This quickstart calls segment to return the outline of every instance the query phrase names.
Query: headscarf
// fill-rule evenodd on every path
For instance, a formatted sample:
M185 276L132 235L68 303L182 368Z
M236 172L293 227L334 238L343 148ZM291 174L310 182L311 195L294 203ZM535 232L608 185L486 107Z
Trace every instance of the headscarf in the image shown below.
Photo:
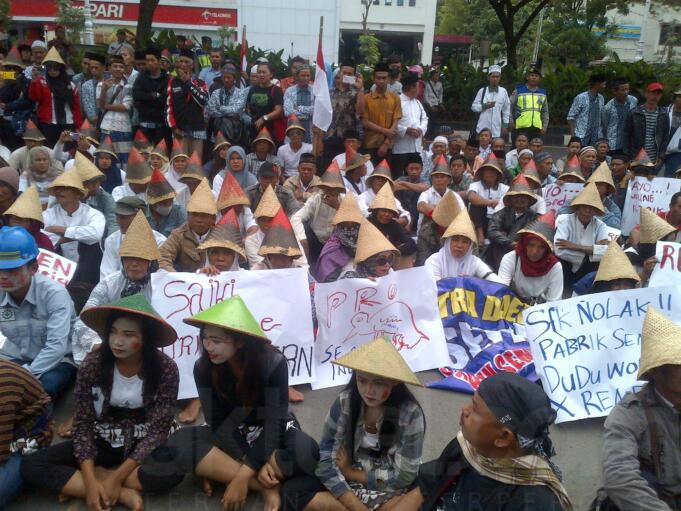
M63 169L58 166L49 149L44 146L37 146L29 149L29 167L23 171L23 176L26 181L27 187L33 184L49 184L61 174L63 173ZM42 154L46 155L50 163L47 171L43 174L33 173L33 161L37 154Z
M540 277L548 274L555 264L559 262L557 257L553 253L551 249L543 238L530 233L523 233L518 238L516 248L516 253L521 265L521 272L527 277ZM546 249L544 255L539 261L533 262L527 256L527 246L530 239L536 239L541 241L544 245Z
M466 254L461 258L456 258L452 255L450 246L451 238L447 238L438 253L438 261L440 266L442 278L463 276L467 276L471 275L475 257L472 252L474 244L472 242Z
M239 146L231 146L228 150L226 157L226 163L225 172L229 171L239 184L244 191L249 186L257 182L257 179L250 173L246 167L246 154L243 148ZM244 163L242 171L233 172L230 165L230 158L233 153L237 153L242 159Z
M95 164L105 175L105 180L101 184L101 188L105 190L106 192L111 193L114 188L122 185L121 173L117 158L107 153L107 154L112 160L111 166L105 170L100 169L99 161L100 155L95 155Z
M324 245L317 262L315 274L318 282L326 282L327 277L337 270L346 266L355 256L359 227L358 223L348 227L338 224L335 228L332 234Z
M58 66L60 73L57 77L52 77L46 72L46 81L48 86L51 91L54 100L56 124L66 124L66 105L71 105L73 100L74 93L69 76L67 75L65 67L62 64L52 63L50 64Z
M357 277L361 278L376 277L376 271L377 261L380 256L382 256L383 252L378 252L380 253L374 255L363 261L357 264L355 271Z
M150 262L146 275L140 280L132 280L126 275L124 264L121 268L121 273L124 279L124 287L119 297L122 298L143 292L143 288L150 284L151 274L155 272L159 269L159 262L154 260ZM154 240L150 240L150 242L155 242Z

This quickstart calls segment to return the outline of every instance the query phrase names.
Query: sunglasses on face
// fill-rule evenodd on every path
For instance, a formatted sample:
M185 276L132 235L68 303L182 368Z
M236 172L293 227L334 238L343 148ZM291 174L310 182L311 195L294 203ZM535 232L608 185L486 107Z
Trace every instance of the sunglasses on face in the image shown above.
M394 254L387 255L389 256L383 255L381 256L376 259L376 265L379 266L383 266L387 264L391 266L392 266L395 260L395 258Z

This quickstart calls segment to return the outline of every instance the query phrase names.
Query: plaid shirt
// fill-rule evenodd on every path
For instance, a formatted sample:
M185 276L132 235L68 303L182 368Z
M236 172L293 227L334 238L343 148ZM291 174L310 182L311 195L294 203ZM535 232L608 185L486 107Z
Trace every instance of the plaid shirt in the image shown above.
M586 91L577 95L574 99L570 109L567 115L567 120L571 120L575 122L575 135L585 141L595 142L596 139L602 137L602 132L600 123L601 115L604 105L604 98L600 93L594 98L590 92ZM593 106L595 111L591 110Z
M609 144L612 149L627 149L626 130L627 122L634 108L636 108L638 101L636 97L628 95L625 103L620 103L614 98L609 101L604 107L602 111L602 127L604 135L608 140Z
M421 460L425 429L424 415L418 404L410 401L400 407L396 440L393 446L379 456L373 456L369 450L360 446L364 429L363 413L358 418L354 433L354 452L351 453L353 466L359 466L367 475L367 490L388 490L407 488L415 481ZM320 448L320 460L315 474L329 491L337 498L350 490L350 486L342 474L336 463L337 452L346 443L350 417L350 391L346 390L339 394L328 413L325 422Z

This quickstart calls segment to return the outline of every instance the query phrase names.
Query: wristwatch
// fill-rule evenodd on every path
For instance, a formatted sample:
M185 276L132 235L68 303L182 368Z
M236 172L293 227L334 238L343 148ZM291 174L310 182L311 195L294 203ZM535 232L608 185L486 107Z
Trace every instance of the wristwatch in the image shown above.
M268 115L264 115L263 118L265 122L268 122L269 120Z

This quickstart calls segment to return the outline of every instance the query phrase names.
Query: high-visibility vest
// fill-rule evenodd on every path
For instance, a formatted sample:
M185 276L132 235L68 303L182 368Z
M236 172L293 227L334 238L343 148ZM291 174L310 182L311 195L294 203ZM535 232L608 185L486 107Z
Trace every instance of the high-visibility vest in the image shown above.
M517 87L517 110L519 113L515 120L515 124L516 128L535 128L542 129L543 125L541 115L542 108L547 100L546 90L540 88L534 91L530 90L526 85L521 85Z
M207 67L211 67L212 65L210 58L210 53L202 51L198 51L200 52L197 52L197 59L199 64L199 68L202 69Z

